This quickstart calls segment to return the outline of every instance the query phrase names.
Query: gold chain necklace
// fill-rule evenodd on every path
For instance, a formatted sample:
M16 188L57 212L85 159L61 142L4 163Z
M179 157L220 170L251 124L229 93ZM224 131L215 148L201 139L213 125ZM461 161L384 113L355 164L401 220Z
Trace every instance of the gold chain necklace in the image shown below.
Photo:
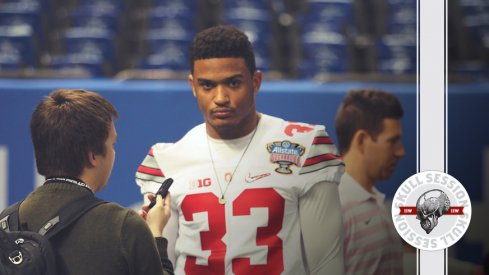
M235 167L232 173L224 191L225 192L223 192L218 174L216 169L214 160L210 146L209 140L209 136L207 135L206 134L207 141L207 145L211 161L215 176L216 176L219 187L221 193L221 197L219 199L219 203L221 204L225 204L226 202L225 195L234 177L234 175L249 147L254 137L258 127L256 126L251 137Z

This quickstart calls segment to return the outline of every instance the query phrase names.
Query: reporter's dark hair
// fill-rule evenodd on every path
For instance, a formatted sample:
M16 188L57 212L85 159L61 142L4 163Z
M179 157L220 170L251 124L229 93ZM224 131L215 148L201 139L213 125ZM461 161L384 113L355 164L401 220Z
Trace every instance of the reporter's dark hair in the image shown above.
M105 146L113 119L118 117L118 113L113 105L98 93L77 89L61 89L52 92L39 103L32 115L30 124L31 136L34 147L37 169L40 174L46 176L67 176L78 177L86 166L90 165L88 160L89 152L106 155Z
M350 146L353 136L358 130L363 129L375 139L383 130L383 120L387 118L396 119L402 119L404 112L401 104L396 96L385 91L373 89L363 89L359 90L352 90L347 93L336 114L335 127L340 154L346 153Z
M194 63L196 60L213 58L244 58L247 67L252 76L256 70L255 57L252 45L245 33L233 26L227 25L219 25L203 30L196 35L191 45L189 62L191 73L193 73Z

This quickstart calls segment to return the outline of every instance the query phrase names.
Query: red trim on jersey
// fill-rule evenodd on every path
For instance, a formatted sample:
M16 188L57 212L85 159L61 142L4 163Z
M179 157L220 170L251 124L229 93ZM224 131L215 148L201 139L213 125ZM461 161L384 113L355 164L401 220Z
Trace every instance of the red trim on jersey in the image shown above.
M324 161L328 161L338 159L338 156L333 154L322 154L324 155L320 155L306 159L306 160L304 163L303 167L310 166Z
M312 143L313 144L333 144L333 140L328 136L318 136L316 137L315 137Z
M163 177L164 175L162 171L160 169L156 168L151 168L146 166L140 165L138 168L137 172L148 174L152 175L157 176Z
M153 152L153 148L151 148L148 153L149 156L154 157Z

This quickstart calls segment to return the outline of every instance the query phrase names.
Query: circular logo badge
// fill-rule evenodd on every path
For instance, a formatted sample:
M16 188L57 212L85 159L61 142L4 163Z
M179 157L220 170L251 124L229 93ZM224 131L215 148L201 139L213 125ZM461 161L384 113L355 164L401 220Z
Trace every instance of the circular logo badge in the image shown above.
M449 247L456 243L465 233L469 225L471 217L471 203L468 193L460 182L448 174L437 171L423 171L410 177L401 184L394 196L392 204L392 216L395 227L400 236L409 244L419 249L432 251L444 249Z

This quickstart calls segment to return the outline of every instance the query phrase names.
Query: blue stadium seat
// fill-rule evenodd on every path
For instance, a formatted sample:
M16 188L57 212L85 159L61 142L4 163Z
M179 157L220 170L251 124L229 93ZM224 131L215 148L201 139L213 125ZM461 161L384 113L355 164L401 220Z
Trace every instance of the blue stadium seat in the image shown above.
M416 74L416 64L413 60L406 56L397 56L396 58L379 60L378 68L377 69L379 73L386 74L396 75L411 74Z
M100 28L115 33L119 30L119 16L122 10L122 5L121 1L111 0L101 0L97 1L93 0L85 0L79 5L73 8L71 12L71 27L88 28Z
M188 70L188 56L185 52L185 50L175 45L169 44L165 44L168 46L160 48L160 51L157 51L150 54L141 59L139 63L138 67L142 69L165 69L177 71Z
M146 50L138 65L140 68L147 69L162 68L174 70L184 70L188 68L188 59L190 44L193 37L193 32L180 28L171 28L167 26L169 28L165 28L149 30L148 34L143 39Z
M194 20L195 14L194 10L182 5L174 5L170 6L154 6L149 10L148 15L148 20L155 18L160 18L173 19L189 21L190 22Z
M163 6L175 8L175 7L179 7L193 10L197 9L197 2L199 1L191 0L150 0L151 2L151 6L155 7L156 6Z
M254 9L267 10L269 9L269 5L268 1L252 0L224 0L224 6L226 10L228 10L236 8L249 8Z
M254 8L246 7L239 7L235 8L231 8L226 10L225 15L224 15L226 19L231 20L250 20L268 22L270 21L270 15L268 10Z
M195 33L195 25L192 19L187 19L187 17L165 17L161 15L163 14L153 15L155 16L149 15L148 18L148 31L172 33L172 34L180 36L193 36Z
M343 34L336 32L318 32L312 31L304 33L302 37L303 57L302 63L300 66L301 76L304 78L312 78L318 74L325 73L335 74L336 73L343 73L348 71L348 45L345 37Z
M416 22L412 23L401 23L393 22L389 24L388 30L387 34L397 34L410 35L414 37L416 36L417 29L417 25Z
M487 78L489 74L489 66L486 62L482 61L468 61L464 62L460 62L451 68L453 72L455 72L458 74L473 77Z
M307 2L308 6L307 11L298 18L299 25L301 29L302 61L299 67L300 74L302 78L312 78L320 74L329 74L344 73L349 70L349 57L348 42L346 38L346 31L347 25L353 21L353 8L351 0L311 0Z
M386 35L377 43L378 55L378 70L383 73L394 74L414 74L416 71L416 37L411 35L395 34Z
M403 1L395 0L389 0L389 9L387 19L387 34L408 34L415 35L416 33L417 19L416 2L407 0Z
M71 68L75 67L80 68L86 68L93 76L97 77L107 75L114 70L116 61L116 49L114 45L114 34L105 29L85 27L75 28L69 28L63 33L64 50L63 54L54 58L50 64L51 67L56 68Z
M95 28L104 29L110 32L117 33L119 30L118 16L107 15L101 16L94 16L78 14L72 17L72 26L80 28Z
M417 18L416 17L416 2L412 2L408 1L404 2L405 1L401 2L389 3L389 12L390 22L405 23L416 23Z
M7 69L18 69L22 68L22 64L23 62L21 53L17 47L8 41L2 41L0 37L0 70Z
M489 37L489 2L482 0L460 0L459 2L463 15L463 25L468 28L468 29L471 34L472 38L483 43L486 48L489 48L489 41L487 40Z
M35 35L42 35L41 6L36 2L19 1L21 2L10 2L0 3L0 25L10 25L10 26L27 24L32 27Z
M244 1L227 1L224 3L229 5L225 11L224 16L224 20L226 24L233 25L245 32L254 48L257 68L263 71L267 71L271 67L270 46L272 43L273 36L269 10L267 9L266 5L257 4L259 1Z
M51 0L4 0L0 2L4 4L9 3L13 3L18 4L22 3L23 4L27 4L33 6L33 5L36 6L40 7L42 9L48 8L50 3L51 3Z
M415 36L400 34L389 34L391 35L386 35L379 41L378 46L379 54L380 58L391 58L397 54L401 53L408 56L413 59L416 58L416 38Z
M186 41L192 39L195 34L196 28L196 24L195 20L196 16L196 11L194 6L189 4L188 1L165 0L167 1L160 0L153 4L147 14L147 29L148 33L146 37L143 36L143 40L150 39L168 39L180 41L181 40Z
M489 12L489 2L485 0L459 0L458 3L461 8L462 8L462 12L465 14L478 14L485 13Z
M327 24L331 26L336 26L340 27L346 23L353 21L353 9L352 0L311 0L307 2L308 4L308 10L300 19L306 29L309 24Z
M76 27L72 28L68 28L64 33L63 36L65 53L73 53L90 52L92 53L96 51L107 58L113 59L115 55L114 56L115 49L113 44L114 34L109 31L105 29L96 28L88 27Z
M192 40L194 35L196 31L185 28L185 26L181 26L178 21L168 20L162 24L160 28L149 29L146 34L142 37L144 43L151 43L152 40L160 41L163 40L175 41L179 42L180 41L186 42Z
M22 40L25 42L15 42L23 44L22 48L23 54L22 61L29 66L33 66L39 61L38 54L44 50L46 46L47 35L44 28L43 13L45 6L44 1L26 0L22 0L18 1L6 1L0 4L0 26L5 26L17 30L26 29L27 32L24 38L17 37L16 40Z
M53 56L50 65L51 68L60 70L67 69L81 69L89 73L93 77L107 77L106 68L107 64L103 56L97 54L87 53L70 53L68 54Z
M76 8L79 9L86 9L88 12L102 14L113 13L117 13L125 9L126 7L126 1L122 0L79 0L77 5ZM96 11L97 8L100 11Z
M14 26L0 26L0 44L2 44L3 52L4 54L8 51L12 53L15 57L17 52L21 57L19 66L24 66L31 67L35 65L36 45L33 36L33 32L32 28L28 25L18 25ZM11 51L11 49L16 49L15 51Z
M256 65L260 70L265 71L269 69L271 61L270 58L270 47L273 37L270 23L268 17L264 19L247 19L235 18L231 16L227 18L226 23L235 26L244 32L248 37L254 48L256 60Z

